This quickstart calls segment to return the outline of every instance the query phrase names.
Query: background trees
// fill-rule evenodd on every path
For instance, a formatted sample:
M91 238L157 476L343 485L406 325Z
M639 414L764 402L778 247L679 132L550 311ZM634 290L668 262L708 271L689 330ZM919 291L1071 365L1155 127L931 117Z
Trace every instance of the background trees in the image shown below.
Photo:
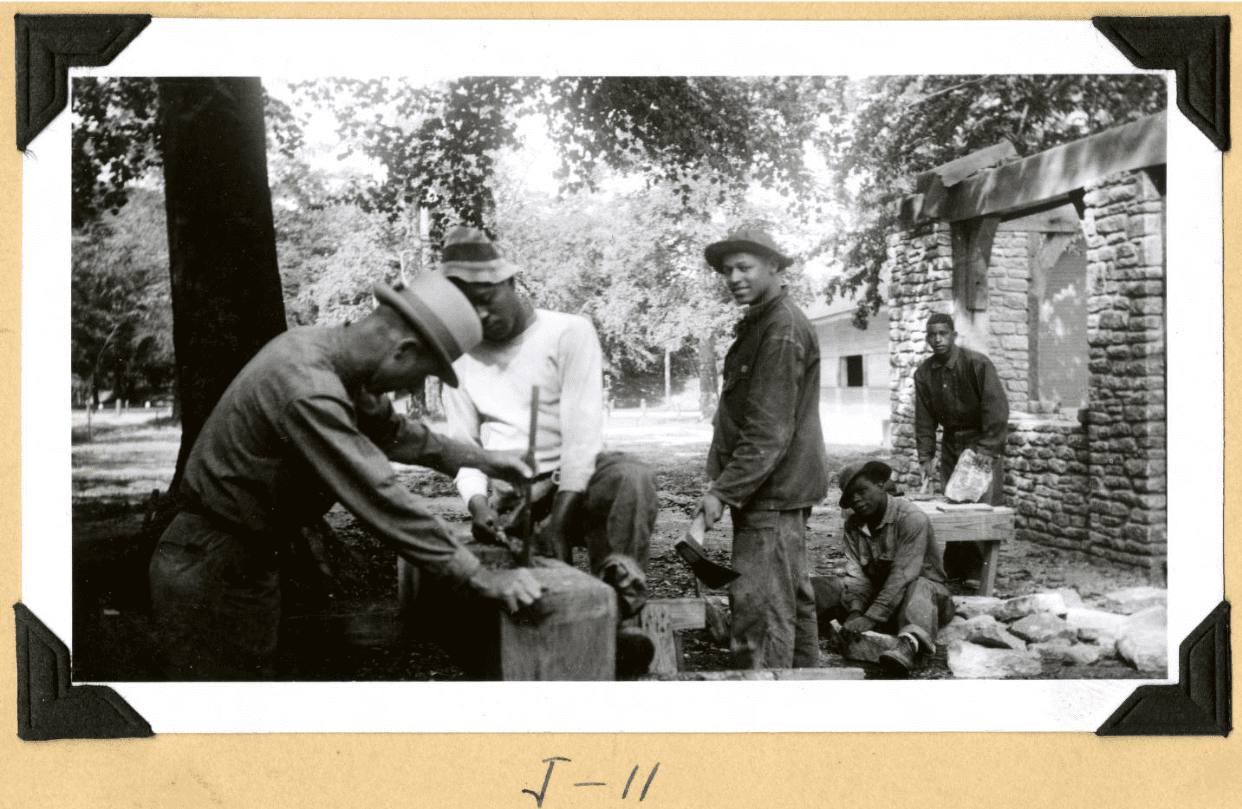
M856 321L862 322L879 307L878 279L886 253L885 238L892 221L889 203L912 190L909 182L919 173L1004 140L1011 142L1020 156L1030 155L1158 112L1166 107L1166 80L1160 75L996 75L974 76L872 76L841 88L839 116L817 138L833 179L833 198L838 201L839 225L818 249L834 258L842 271L825 285L826 296L862 291Z
M915 174L1007 138L1024 156L1163 109L1164 81L1158 76L1044 76L712 77L468 77L429 85L400 80L319 80L262 95L283 313L294 324L341 322L369 308L368 285L430 264L444 227L461 222L487 229L525 269L521 281L537 304L589 315L599 330L614 379L656 373L669 362L698 368L704 392L714 392L717 354L737 313L701 257L702 247L742 221L765 224L797 256L820 266L815 281L794 275L795 293L856 294L861 322L877 307L889 208ZM144 337L140 327L167 328L154 268L166 260L158 215L162 161L158 87L149 79L79 79L74 85L74 367L80 378L100 355L109 386L122 366L154 387L168 346ZM332 116L337 138L329 147L307 143L304 130L312 114ZM541 180L531 162L550 167Z

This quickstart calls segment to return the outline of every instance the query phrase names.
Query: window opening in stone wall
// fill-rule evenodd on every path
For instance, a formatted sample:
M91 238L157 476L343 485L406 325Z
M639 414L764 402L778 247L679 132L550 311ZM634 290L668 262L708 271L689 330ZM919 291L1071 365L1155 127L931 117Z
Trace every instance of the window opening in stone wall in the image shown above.
M864 370L863 355L851 355L842 358L842 362L846 387L864 387Z
M1089 382L1087 324L1087 263L1084 237L1081 232L1075 234L1057 233L1031 233L1032 250L1031 283L1029 288L1028 333L1030 338L1029 385L1031 411L1046 413L1073 413L1087 405Z

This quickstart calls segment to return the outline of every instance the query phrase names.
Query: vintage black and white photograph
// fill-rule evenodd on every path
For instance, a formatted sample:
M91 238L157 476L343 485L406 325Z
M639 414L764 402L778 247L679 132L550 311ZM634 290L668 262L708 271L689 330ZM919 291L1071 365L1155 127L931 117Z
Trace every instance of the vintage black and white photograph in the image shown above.
M68 244L53 248L69 274L58 379L71 378L64 417L71 492L68 549L74 682L119 684L285 683L302 690L356 683L425 683L414 699L434 702L436 683L593 681L658 683L787 682L810 694L859 687L908 688L969 703L971 682L1002 680L1125 694L1143 680L1176 680L1178 572L1169 491L1172 420L1169 353L1181 326L1171 320L1170 222L1179 217L1172 130L1184 131L1166 72L1079 70L740 71L458 72L130 71L74 71L65 124Z

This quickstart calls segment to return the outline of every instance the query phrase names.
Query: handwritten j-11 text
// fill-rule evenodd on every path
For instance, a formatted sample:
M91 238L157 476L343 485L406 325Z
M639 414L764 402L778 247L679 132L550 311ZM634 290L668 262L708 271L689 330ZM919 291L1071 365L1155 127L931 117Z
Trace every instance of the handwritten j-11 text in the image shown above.
M640 792L636 779L639 773L639 766L634 766L620 791L620 799L624 800L630 797L632 788L637 794L637 800L641 802L645 799L658 771L660 765L657 761L642 784ZM571 763L571 759L555 756L542 761L547 764L542 786L538 792L530 789L523 789L522 793L531 795L536 800L536 809L542 809L543 804L548 795L548 791L557 762ZM606 788L610 785L606 782L592 781L582 781L571 784L576 788L585 787Z

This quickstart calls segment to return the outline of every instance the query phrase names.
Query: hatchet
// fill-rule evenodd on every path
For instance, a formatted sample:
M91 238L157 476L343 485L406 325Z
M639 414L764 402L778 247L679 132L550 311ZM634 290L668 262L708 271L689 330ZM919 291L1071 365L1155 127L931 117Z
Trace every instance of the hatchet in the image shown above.
M694 573L695 577L710 588L719 589L741 576L738 572L713 562L704 555L702 543L705 531L705 520L700 512L695 517L683 538L675 547L678 554Z

